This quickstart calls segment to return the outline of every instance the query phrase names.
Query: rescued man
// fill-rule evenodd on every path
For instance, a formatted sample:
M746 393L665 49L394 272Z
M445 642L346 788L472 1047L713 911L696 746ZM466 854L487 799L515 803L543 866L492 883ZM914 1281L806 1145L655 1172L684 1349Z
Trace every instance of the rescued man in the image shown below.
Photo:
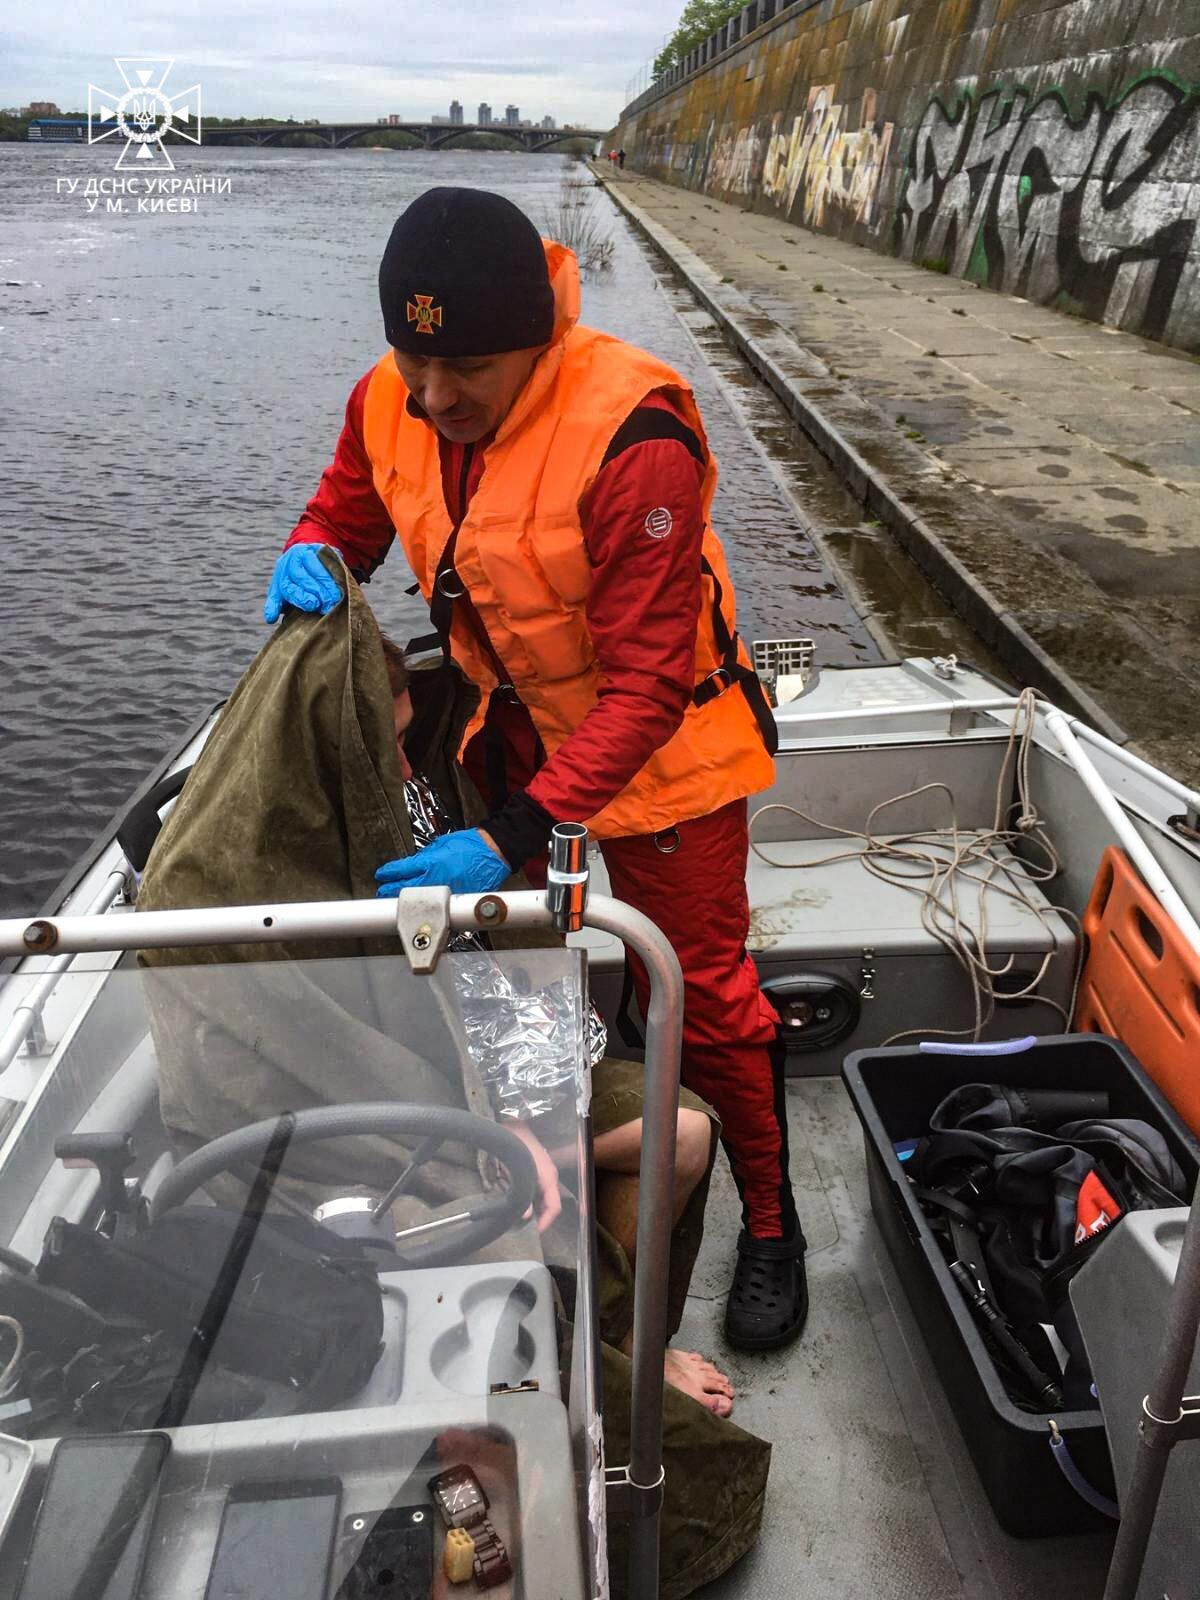
M597 1222L623 1251L624 1261L610 1252L599 1285L602 1336L626 1356L632 1356L631 1302L627 1292L609 1293L613 1275L627 1291L635 1261L642 1130L640 1069L633 1063L606 1058L593 1063L591 1122ZM696 1098L684 1089L677 1117L672 1221L675 1228L668 1313L669 1337L677 1330L701 1235L714 1147L714 1121ZM398 760L415 833L419 825L438 832L452 827L433 785L411 765L406 744L414 713L409 671L402 650L386 636L380 636L393 702ZM549 1150L525 1119L508 1116L503 1124L530 1149L537 1177L536 1221L540 1233L551 1227L562 1211L559 1166L571 1170L577 1161L573 1138L560 1149ZM722 1418L731 1415L734 1389L727 1376L698 1353L667 1346L664 1362L665 1380ZM540 1090L539 1103L553 1092ZM603 1251L607 1244L602 1233L598 1244Z
M444 834L413 857L380 866L380 894L435 881L461 892L494 889L519 867L534 873L555 821L583 821L600 843L614 894L651 916L674 945L686 980L682 1080L716 1108L744 1212L724 1324L729 1342L743 1349L770 1349L797 1336L807 1315L804 1242L791 1191L778 1022L747 955L747 798L773 781L774 722L736 633L733 591L721 546L708 520L717 473L691 389L672 369L646 352L579 324L579 277L573 253L539 235L511 202L481 190L439 187L417 198L394 224L378 278L388 352L353 387L335 456L275 566L263 615L273 623L286 605L325 613L342 595L313 546L332 545L359 580L369 579L398 535L443 647L484 696L463 743L463 762L492 807L484 825ZM644 1008L646 976L635 962L632 975Z

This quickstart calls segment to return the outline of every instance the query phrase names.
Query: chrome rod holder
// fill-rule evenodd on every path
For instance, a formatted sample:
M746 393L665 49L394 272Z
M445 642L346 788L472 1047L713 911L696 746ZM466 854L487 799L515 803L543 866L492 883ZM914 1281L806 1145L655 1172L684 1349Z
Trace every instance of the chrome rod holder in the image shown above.
M582 928L587 899L589 872L587 862L587 828L581 823L564 822L556 824L551 835L547 882L546 901L555 929L561 933L577 932Z

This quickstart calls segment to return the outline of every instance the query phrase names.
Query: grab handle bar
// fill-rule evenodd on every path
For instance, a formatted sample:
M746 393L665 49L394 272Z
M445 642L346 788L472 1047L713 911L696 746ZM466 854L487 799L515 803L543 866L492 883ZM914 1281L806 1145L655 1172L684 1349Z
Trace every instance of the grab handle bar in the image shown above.
M1035 1035L1017 1039L972 1043L958 1043L946 1041L926 1041L919 1043L918 1048L923 1053L947 1055L986 1056L1001 1056L1021 1053L1037 1043Z

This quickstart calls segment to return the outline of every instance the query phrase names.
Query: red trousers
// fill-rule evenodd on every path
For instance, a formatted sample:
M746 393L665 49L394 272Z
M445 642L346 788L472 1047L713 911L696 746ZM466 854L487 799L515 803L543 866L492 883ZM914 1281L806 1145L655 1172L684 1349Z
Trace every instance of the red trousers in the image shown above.
M722 1120L722 1136L742 1198L747 1228L758 1237L789 1235L796 1224L787 1166L787 1139L781 1052L771 1049L776 1033L777 1014L759 988L756 970L745 948L750 913L745 878L748 853L747 805L743 799L663 834L603 840L601 846L614 896L642 911L664 932L680 960L685 988L681 1075L683 1083L712 1105ZM631 964L639 1004L645 1012L649 990L644 970L636 959Z

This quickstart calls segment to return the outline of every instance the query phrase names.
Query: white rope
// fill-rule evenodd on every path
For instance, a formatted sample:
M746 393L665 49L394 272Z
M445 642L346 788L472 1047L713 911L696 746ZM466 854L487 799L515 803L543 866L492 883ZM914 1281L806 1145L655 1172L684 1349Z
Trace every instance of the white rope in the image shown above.
M873 876L919 896L922 927L948 952L965 973L971 986L974 1022L968 1029L914 1028L890 1036L885 1045L907 1037L937 1035L978 1040L995 1013L998 996L995 982L1013 970L1012 954L998 966L990 964L988 953L988 898L998 894L1023 906L1052 934L1047 913L1055 912L1072 922L1080 936L1069 1010L1037 991L1054 957L1053 947L1046 952L1034 977L1019 990L1006 990L998 997L1008 1002L1026 999L1052 1007L1069 1030L1082 970L1083 939L1078 917L1070 909L1031 898L1014 878L1019 874L1030 884L1049 884L1061 873L1061 862L1033 802L1029 771L1038 696L1027 688L1018 697L998 780L992 828L963 835L957 821L953 791L943 782L931 782L885 800L872 808L861 831L825 823L783 802L762 806L751 819L751 848L762 861L779 869L808 870L855 859ZM778 860L752 837L758 819L774 811L784 812L828 833L859 841L863 847L804 862ZM951 816L947 826L884 838L877 836L877 819L892 806L934 792L946 796ZM978 929L969 926L960 903L960 891L965 882L977 886ZM1015 775L1016 801L1006 800ZM999 849L1010 854L1007 862L998 858Z
M0 1399L5 1398L11 1390L16 1371L24 1351L25 1336L22 1326L18 1320L10 1315L0 1314L0 1324L11 1329L15 1337L15 1347L0 1373Z

